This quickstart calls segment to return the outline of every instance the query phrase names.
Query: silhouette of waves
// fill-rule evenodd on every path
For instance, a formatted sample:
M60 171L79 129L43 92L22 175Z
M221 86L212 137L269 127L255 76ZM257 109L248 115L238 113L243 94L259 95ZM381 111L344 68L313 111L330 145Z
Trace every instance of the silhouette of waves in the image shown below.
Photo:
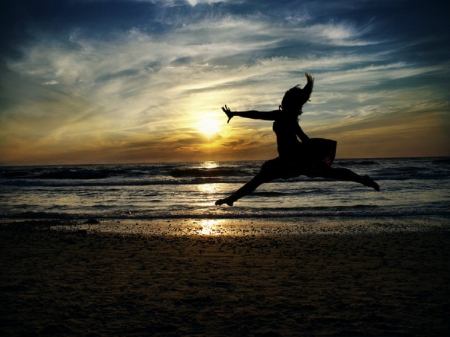
M366 159L360 160L355 159L353 160L344 160L340 159L342 160L337 160L336 159L335 164L342 166L350 166L348 165L355 166L362 166L375 165L379 165L379 162L378 162L374 160L364 160Z
M234 176L248 176L249 174L248 172L240 170L233 169L211 168L213 169L191 168L181 168L179 169L174 169L170 171L170 175L174 177L211 177Z
M255 175L259 171L263 161L191 163L166 163L142 164L0 167L0 216L4 218L115 218L138 219L171 218L244 218L348 216L355 217L406 216L450 216L449 202L450 178L450 157L436 158L343 159L335 161L336 166L346 167L360 174L367 174L380 184L381 189L379 193L358 184L302 176L287 180L278 180L262 185L252 194L238 201L234 207L216 207L213 202L232 193Z

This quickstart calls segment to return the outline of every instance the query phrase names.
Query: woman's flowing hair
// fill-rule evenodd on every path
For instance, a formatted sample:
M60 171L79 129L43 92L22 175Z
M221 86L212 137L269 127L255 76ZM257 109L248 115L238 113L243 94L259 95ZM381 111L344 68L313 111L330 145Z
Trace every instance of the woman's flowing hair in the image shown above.
M302 114L302 108L304 104L308 101L312 92L314 83L314 78L309 74L305 72L305 76L307 79L307 83L303 89L298 85L288 90L285 94L280 105L280 109L297 113L300 115Z

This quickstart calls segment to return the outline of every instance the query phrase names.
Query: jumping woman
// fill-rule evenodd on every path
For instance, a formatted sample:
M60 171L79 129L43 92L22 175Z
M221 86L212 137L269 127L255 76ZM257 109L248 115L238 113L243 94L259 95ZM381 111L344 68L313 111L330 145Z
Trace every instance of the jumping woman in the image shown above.
M251 193L260 185L276 179L286 179L301 176L329 178L344 181L353 181L372 188L379 192L379 185L366 175L362 176L348 169L331 167L335 157L337 141L320 138L309 138L302 130L298 122L301 114L303 105L309 100L313 88L314 80L309 74L305 73L308 82L303 89L297 85L286 92L283 98L278 110L266 112L254 111L232 111L225 105L222 109L228 117L228 122L235 116L246 118L273 121L273 130L276 134L279 157L265 162L262 166L260 172L251 180L227 198L216 200L216 205L226 204L231 206L239 199Z

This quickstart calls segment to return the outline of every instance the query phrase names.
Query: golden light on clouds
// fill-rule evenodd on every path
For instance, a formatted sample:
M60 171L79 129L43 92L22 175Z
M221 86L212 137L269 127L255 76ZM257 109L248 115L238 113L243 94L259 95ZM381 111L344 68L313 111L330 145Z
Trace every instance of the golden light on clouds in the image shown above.
M269 122L233 118L229 125L220 107L226 104L233 110L277 110L285 91L299 83L304 84L303 72L309 72L316 78L314 91L301 119L302 128L310 137L327 137L338 141L338 155L348 157L450 155L447 127L450 123L448 86L450 71L447 55L440 48L448 45L448 36L434 31L436 16L429 27L423 22L417 31L417 19L423 20L422 11L410 11L408 16L397 17L398 8L387 1L375 8L363 1L337 12L334 2L325 2L318 7L314 2L290 5L288 17L284 2L192 0L187 2L143 1L123 0L120 6L131 9L118 11L116 1L41 1L44 9L36 12L33 6L13 6L10 10L22 9L25 13L6 13L4 17L12 17L11 29L3 34L11 51L0 50L0 165L229 160L266 159L276 157L276 140ZM61 19L48 22L48 13ZM93 11L102 15L84 15ZM449 21L442 15L440 23Z

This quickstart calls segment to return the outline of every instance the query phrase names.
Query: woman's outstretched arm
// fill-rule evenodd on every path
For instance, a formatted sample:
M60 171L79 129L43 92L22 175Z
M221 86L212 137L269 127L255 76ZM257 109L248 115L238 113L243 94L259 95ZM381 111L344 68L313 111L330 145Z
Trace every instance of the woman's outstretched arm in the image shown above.
M227 115L229 119L228 118L228 122L232 117L237 116L246 118L263 120L274 121L279 114L279 111L277 110L265 112L258 111L254 110L248 111L232 111L225 105L222 109Z

